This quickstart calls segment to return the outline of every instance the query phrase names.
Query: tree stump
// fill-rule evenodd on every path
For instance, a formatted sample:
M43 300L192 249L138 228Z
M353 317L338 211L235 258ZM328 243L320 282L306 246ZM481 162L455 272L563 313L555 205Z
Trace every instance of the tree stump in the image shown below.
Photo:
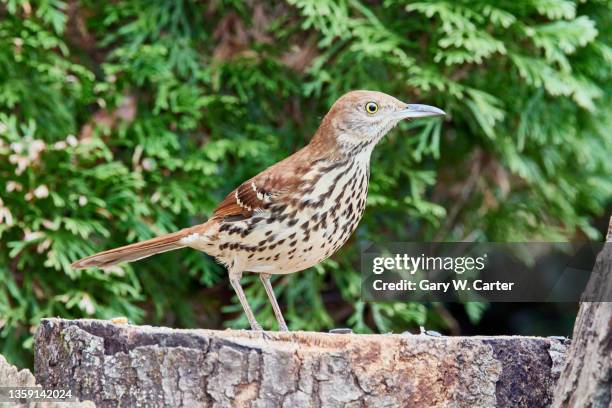
M107 321L44 319L39 327L35 345L35 371L38 382L47 388L68 387L81 399L94 401L98 407L136 406L159 407L344 407L544 407L552 402L552 391L563 364L567 346L566 341L550 338L522 337L433 337L425 335L365 335L300 332L285 333L269 332L264 335L247 331L178 330L146 326L118 325Z
M568 354L567 361L555 391L554 407L580 407L607 408L612 406L612 302L582 302L580 306L573 332L573 340ZM595 267L586 289L585 293L596 294L594 298L609 299L612 292L612 218L611 216L607 237L607 242L597 259Z

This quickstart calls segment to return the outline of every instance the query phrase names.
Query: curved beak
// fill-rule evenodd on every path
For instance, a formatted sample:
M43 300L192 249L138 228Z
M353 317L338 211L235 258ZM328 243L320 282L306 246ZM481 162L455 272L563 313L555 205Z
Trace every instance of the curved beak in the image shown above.
M403 118L418 118L434 116L444 116L446 113L442 110L438 108L432 106L420 104L408 104L405 108L400 111L399 112Z

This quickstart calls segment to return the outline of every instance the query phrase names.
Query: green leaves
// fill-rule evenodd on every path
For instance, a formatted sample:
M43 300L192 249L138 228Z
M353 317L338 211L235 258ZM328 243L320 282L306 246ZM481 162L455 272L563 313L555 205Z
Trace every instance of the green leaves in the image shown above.
M573 19L576 14L576 6L575 2L567 0L531 0L529 5L537 10L538 13L553 20L560 19Z
M598 32L594 21L585 16L581 16L571 21L559 21L538 26L531 28L525 30L527 35L532 38L535 45L539 48L543 49L547 61L552 64L558 64L563 70L568 71L572 69L568 60L567 56L573 54L579 48L584 47L593 41L597 36Z

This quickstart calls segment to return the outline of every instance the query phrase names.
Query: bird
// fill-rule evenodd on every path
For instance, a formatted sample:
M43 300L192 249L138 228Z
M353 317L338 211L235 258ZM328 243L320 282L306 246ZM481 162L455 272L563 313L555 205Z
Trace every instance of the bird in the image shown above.
M106 268L124 262L136 261L153 255L186 247L207 253L227 268L230 282L253 331L263 331L248 302L240 282L244 272L258 273L270 302L280 331L289 331L270 281L272 275L283 275L301 271L316 265L332 255L344 245L355 230L365 210L370 174L370 160L372 151L390 130L403 120L446 115L443 110L429 105L405 103L392 96L376 91L354 90L338 98L324 117L310 142L298 151L241 184L224 198L206 222L155 238L98 253L74 262L72 266L78 269L93 267Z

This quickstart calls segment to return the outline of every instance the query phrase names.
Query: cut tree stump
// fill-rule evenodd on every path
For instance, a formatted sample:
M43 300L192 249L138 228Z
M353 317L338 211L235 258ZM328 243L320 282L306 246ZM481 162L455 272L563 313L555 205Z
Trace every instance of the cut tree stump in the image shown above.
M41 322L35 342L35 373L38 382L46 388L68 387L81 399L94 401L97 407L137 406L156 407L326 407L539 407L548 406L552 400L552 391L563 364L568 342L562 339L527 337L433 337L425 335L365 335L298 332L286 333L268 332L264 335L247 331L178 330L145 326L117 325L107 321L46 319Z

